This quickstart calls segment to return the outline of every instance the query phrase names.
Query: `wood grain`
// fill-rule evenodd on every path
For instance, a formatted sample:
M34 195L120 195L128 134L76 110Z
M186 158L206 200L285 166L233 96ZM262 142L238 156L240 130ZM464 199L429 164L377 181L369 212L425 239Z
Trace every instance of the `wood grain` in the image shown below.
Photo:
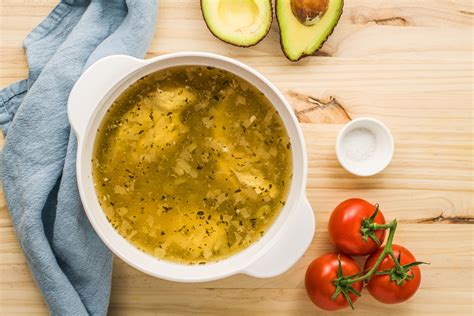
M212 51L236 58L254 67L270 79L287 97L298 114L304 133L308 150L309 169L307 194L317 217L317 229L312 245L300 261L287 273L272 279L256 279L241 275L213 282L194 284L173 283L149 277L115 258L110 315L238 314L267 315L298 315L319 313L306 298L303 280L306 267L313 258L333 249L329 242L326 227L330 212L341 200L356 196L380 203L387 218L397 218L400 223L396 241L410 248L421 259L432 263L424 268L421 289L414 298L404 304L394 306L382 305L366 294L357 304L357 314L418 315L472 315L474 286L473 261L474 214L473 77L473 6L470 0L391 0L347 0L341 20L334 33L317 56L295 64L285 60L279 48L278 28L275 23L266 39L255 47L248 49L234 47L220 42L207 31L196 0L161 0L156 32L147 57L175 51L192 50ZM340 167L335 157L335 138L343 123L360 116L372 116L382 120L390 127L395 139L396 147L393 161L383 173L367 179L350 175ZM0 193L0 315L45 315L47 309L32 279L14 232L3 195ZM5 85L26 77L27 66L21 43L26 34L47 15L56 2L52 0L3 0L0 4L0 85Z

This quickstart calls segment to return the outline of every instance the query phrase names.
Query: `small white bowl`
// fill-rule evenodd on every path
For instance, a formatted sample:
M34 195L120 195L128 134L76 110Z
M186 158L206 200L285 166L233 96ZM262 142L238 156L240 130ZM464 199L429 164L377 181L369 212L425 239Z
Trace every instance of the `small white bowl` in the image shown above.
M392 159L394 150L394 142L393 137L389 129L381 122L373 118L366 117L362 117L351 121L344 126L339 133L336 142L336 155L341 165L349 172L355 175L362 176L369 176L377 174L386 168Z

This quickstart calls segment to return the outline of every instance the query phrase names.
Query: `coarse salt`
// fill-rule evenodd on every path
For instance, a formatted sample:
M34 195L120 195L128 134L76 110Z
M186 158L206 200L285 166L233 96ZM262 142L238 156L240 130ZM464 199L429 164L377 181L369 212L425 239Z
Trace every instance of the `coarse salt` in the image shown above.
M342 146L345 157L352 161L361 162L369 159L373 156L375 152L376 142L376 137L373 132L366 128L357 128L348 132L342 141Z

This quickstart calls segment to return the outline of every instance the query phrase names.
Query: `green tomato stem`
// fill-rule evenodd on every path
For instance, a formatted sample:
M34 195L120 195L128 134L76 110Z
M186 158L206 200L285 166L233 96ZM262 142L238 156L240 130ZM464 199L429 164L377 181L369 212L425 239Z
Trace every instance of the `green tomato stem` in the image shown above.
M393 261L396 268L396 270L401 272L403 271L403 267L402 266L399 262L398 260L395 256L392 250L392 248L389 253L388 253L391 257Z
M392 224L391 223L387 224L381 224L373 223L372 225L371 223L371 228L372 226L374 230L377 230L391 228L392 226Z
M387 254L388 254L395 260L393 260L397 269L403 269L399 262L395 257L392 250L392 246L395 233L397 226L397 222L394 218L389 224L379 225L375 223L373 225L376 227L380 227L380 229L385 228L389 228L389 233L386 245L385 245L383 250L373 267L364 275L355 279L351 279L347 280L348 284L356 283L370 278L376 271Z

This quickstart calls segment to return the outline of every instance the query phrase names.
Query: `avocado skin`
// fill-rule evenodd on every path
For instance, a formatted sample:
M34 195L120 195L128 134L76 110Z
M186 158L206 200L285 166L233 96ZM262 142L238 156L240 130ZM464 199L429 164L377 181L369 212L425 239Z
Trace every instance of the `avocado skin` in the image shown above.
M226 40L219 37L215 34L213 32L208 25L207 21L204 15L203 8L203 1L205 0L200 0L200 2L201 14L206 25L206 26L212 35L216 38L228 44L239 47L251 47L256 45L262 41L268 34L271 28L271 26L273 22L273 8L272 1L268 0L270 4L270 14L271 12L270 20L268 24L267 28L263 36L254 43L252 43L248 45L240 45L229 42Z
M344 0L341 0L342 5L341 8L340 13L339 15L335 17L335 24L328 36L322 42L318 48L314 50L311 54L305 54L301 55L298 59L291 59L288 55L283 47L283 43L281 35L281 28L282 30L281 22L278 16L278 14L276 14L277 23L280 31L280 47L284 54L287 59L293 62L297 62L304 58L312 56L314 56L316 52L318 52L324 44L332 34L339 21L343 11ZM286 1L284 0L275 0L275 7L278 8L278 2L281 1Z

